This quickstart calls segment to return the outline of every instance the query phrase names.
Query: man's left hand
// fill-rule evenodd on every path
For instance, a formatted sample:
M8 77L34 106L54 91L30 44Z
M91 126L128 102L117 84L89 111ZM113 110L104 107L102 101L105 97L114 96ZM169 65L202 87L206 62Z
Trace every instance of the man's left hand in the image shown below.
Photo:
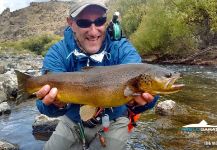
M134 100L129 102L128 104L131 105L138 105L142 106L153 101L154 98L151 94L147 93L142 93L141 95L137 96L135 96Z

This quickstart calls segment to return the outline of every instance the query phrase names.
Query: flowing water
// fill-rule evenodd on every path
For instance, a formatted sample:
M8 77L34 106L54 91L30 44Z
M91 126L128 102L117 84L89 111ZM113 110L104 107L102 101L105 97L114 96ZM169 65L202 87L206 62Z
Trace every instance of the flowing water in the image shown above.
M182 132L183 126L191 124L197 124L204 120L210 125L217 126L217 67L191 66L172 65L174 66L166 66L166 67L183 73L183 77L180 81L186 85L183 91L170 95L161 98L161 101L166 99L170 99L176 102L181 108L180 112L173 116L162 116L156 115L153 111L149 111L143 114L143 122L149 122L151 127L155 128L159 132L158 136L160 139L159 143L164 149L175 150L183 149L196 150L201 149L201 150L209 148L210 149L217 149L217 127L215 132Z
M217 125L217 67L190 66L173 65L171 66L165 66L165 67L184 73L184 77L179 81L187 85L184 90L178 93L163 97L159 100L171 99L176 102L180 106L182 107L181 113L173 116L160 116L155 114L153 110L148 111L144 113L141 119L140 126L137 130L138 135L133 135L131 143L135 149L172 149L204 149L208 147L211 149L217 149L217 132L213 133L182 133L181 130L184 125L200 123L200 121L205 120L211 125ZM39 114L33 101L29 101L21 104L18 106L13 107L11 114L0 116L0 139L4 139L11 142L19 145L21 150L38 150L42 149L43 141L35 140L32 134L32 124L35 117ZM148 139L146 135L147 130L150 131L150 137L153 137L152 141ZM142 123L146 123L146 128L141 128ZM216 144L209 145L207 142L216 142ZM144 146L149 142L150 147ZM142 133L145 132L142 137Z

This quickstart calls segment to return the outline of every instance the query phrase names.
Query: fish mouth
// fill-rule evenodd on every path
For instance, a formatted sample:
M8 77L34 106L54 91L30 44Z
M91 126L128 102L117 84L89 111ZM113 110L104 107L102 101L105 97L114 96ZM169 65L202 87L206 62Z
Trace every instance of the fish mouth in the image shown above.
M181 89L186 85L184 84L175 84L176 80L182 77L180 77L180 74L174 74L176 75L172 75L174 76L170 78L167 82L164 87L166 89L168 89L172 91L177 91Z

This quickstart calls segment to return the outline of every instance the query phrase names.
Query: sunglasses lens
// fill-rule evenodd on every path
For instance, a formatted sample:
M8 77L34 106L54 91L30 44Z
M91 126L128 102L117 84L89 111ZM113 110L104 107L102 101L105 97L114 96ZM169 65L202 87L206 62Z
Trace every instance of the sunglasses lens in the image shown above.
M76 21L77 25L81 28L87 28L91 26L92 22L89 20L85 19L81 19Z
M106 21L107 18L105 17L101 17L92 22L91 20L85 19L80 19L76 21L77 26L79 26L81 28L86 28L90 27L92 23L96 24L94 25L98 27L104 25Z
M99 18L94 21L95 25L96 26L100 26L104 25L106 21L106 17L101 17Z

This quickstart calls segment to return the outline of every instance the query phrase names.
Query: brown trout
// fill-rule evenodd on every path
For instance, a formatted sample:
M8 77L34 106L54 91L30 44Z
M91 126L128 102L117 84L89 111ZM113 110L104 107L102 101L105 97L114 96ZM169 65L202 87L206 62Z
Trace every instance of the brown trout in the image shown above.
M41 87L47 84L58 89L57 100L67 103L82 104L94 106L99 107L112 107L119 106L125 104L131 100L136 95L138 95L144 92L147 92L153 95L160 94L168 94L176 92L182 89L183 84L175 84L175 82L180 76L180 74L164 68L157 66L149 64L124 64L111 66L91 67L85 68L80 72L69 72L48 74L36 77L30 76L26 74L16 71L17 76L18 80L18 86L19 90L25 93L26 92L30 94L37 92Z

